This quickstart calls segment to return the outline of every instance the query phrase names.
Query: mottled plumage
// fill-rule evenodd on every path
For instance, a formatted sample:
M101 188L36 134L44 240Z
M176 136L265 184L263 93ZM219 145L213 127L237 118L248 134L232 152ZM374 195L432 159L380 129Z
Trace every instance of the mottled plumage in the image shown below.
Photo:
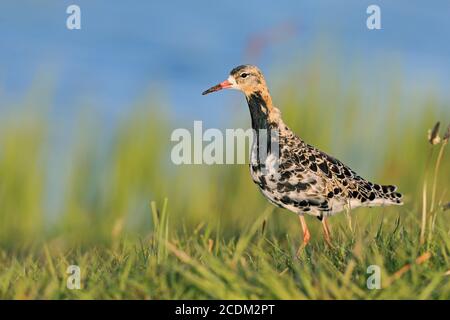
M380 185L367 181L341 162L333 157L306 143L298 137L284 124L280 118L278 122L269 124L270 130L277 130L279 134L279 144L280 154L276 169L272 170L268 167L273 166L277 160L268 155L267 160L263 162L257 160L258 145L256 138L252 150L252 162L249 167L253 180L260 188L263 194L274 204L299 214L305 213L316 216L320 219L325 216L329 216L344 210L364 206L374 206L394 204L401 204L401 194L396 191L396 187L391 185Z

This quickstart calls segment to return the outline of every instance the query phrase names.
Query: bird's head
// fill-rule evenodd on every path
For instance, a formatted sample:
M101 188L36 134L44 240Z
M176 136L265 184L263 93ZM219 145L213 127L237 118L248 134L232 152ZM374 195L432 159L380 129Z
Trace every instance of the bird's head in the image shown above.
M241 65L231 70L229 77L224 81L210 88L202 93L204 95L217 91L224 89L236 89L241 91L247 96L249 96L256 92L261 92L266 91L266 83L264 77L262 73L256 66L250 65Z

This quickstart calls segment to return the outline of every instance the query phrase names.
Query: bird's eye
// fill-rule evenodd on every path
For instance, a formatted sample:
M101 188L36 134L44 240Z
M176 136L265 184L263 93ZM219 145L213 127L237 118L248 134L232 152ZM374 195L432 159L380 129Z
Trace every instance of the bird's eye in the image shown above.
M240 76L242 77L240 78L245 78L250 74L246 73L242 73Z

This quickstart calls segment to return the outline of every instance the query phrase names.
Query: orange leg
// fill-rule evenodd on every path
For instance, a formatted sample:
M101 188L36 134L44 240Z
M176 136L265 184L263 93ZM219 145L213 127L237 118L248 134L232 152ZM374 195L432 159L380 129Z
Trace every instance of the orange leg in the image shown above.
M299 248L297 252L297 256L303 248L309 243L310 239L310 233L308 227L307 227L305 219L303 215L299 215L299 219L301 224L303 235L303 242L301 246Z
M331 246L331 235L329 227L327 222L327 218L323 216L322 223L324 234L325 240L327 243L327 244Z

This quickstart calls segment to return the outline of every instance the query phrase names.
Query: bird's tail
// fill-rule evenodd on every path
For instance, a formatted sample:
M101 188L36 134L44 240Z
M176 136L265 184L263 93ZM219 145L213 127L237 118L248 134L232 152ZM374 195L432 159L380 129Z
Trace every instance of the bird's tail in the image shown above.
M371 188L373 188L375 195L375 199L371 201L370 201L369 205L375 205L373 206L382 205L403 205L402 198L402 194L398 192L396 192L397 188L396 186L392 185L375 185Z

